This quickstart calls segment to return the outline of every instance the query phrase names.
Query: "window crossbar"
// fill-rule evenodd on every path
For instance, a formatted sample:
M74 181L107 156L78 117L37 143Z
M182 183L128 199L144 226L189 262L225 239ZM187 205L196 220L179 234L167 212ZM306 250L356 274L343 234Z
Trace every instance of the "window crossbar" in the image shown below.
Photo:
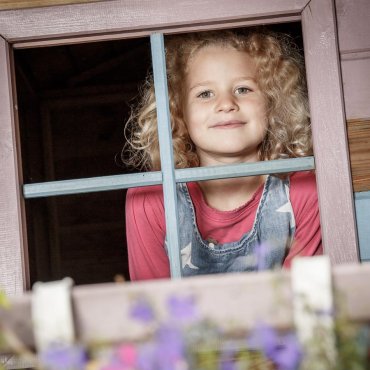
M97 177L54 181L30 184L23 185L23 194L25 198L34 198L77 194L84 193L109 191L125 189L141 186L148 186L162 184L162 173L159 171L151 172L127 174ZM178 183L226 178L232 178L267 174L271 173L275 174L311 170L315 168L314 163L314 157L299 158L287 159L250 163L235 164L231 165L208 167L203 167L180 169L175 170L175 181Z

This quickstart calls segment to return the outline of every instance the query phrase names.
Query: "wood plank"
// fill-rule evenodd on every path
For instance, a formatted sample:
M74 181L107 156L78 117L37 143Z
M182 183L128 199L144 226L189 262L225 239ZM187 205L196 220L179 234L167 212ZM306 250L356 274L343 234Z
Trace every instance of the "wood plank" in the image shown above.
M359 0L355 1L347 0L335 0L336 9L342 72L347 120L350 119L370 118L370 79L364 77L370 75L370 39L368 36L370 33L370 2L367 0Z
M23 246L24 243L22 225L23 203L20 198L20 185L21 179L18 171L18 155L15 140L16 136L16 132L14 121L14 104L11 89L12 83L11 79L10 58L9 45L0 37L0 99L1 103L0 116L0 156L1 160L0 171L0 272L0 287L10 295L20 294L25 289L28 279L27 261L27 255Z
M139 339L144 337L151 329L151 325L143 325L131 319L129 312L136 297L148 299L160 320L166 317L166 301L170 295L193 296L202 316L215 322L227 331L232 329L249 330L254 327L255 323L261 320L277 328L293 328L292 302L293 298L289 271L211 275L173 281L162 280L134 283L86 285L73 288L72 293L75 326L78 339L87 344L98 339L104 342ZM337 266L333 268L333 285L338 299L336 313L345 313L349 320L357 322L368 321L370 317L370 296L368 292L368 282L370 278L370 264ZM12 311L0 311L0 318L10 326L23 340L26 345L33 346L34 342L31 323L31 293L12 298ZM215 302L230 302L227 304L215 304Z
M335 17L332 0L312 0L302 13L302 25L304 42L311 117L318 191L321 220L321 226L324 250L334 264L359 261L351 173L350 169L342 88L340 73Z
M226 2L222 0L204 0L196 3L188 1L175 2L171 0L154 0L145 2L134 0L112 0L88 4L79 4L5 11L0 12L0 35L9 41L13 42L23 40L53 38L99 34L111 32L125 32L132 37L132 33L140 31L149 35L151 30L158 30L172 28L171 32L176 32L187 26L199 28L204 25L210 28L217 28L217 23L221 23L254 20L259 24L264 17L264 20L277 18L281 20L287 17L298 16L309 1L305 0L281 0L277 1L265 0L230 0Z
M355 52L363 50L370 50L370 40L369 36L370 32L370 24L369 20L370 16L370 0L336 0L335 2L337 18L339 41L339 45L341 53Z
M88 3L95 2L103 0L1 0L0 5L0 10L18 9L36 7L42 7L60 5L67 4Z
M51 38L22 41L15 41L12 46L17 49L40 47L62 45L78 44L90 42L117 40L148 36L152 30L145 29L139 30L133 28L128 30L111 33L102 33L91 35L88 33L83 33L79 36L55 38ZM183 32L198 32L208 30L215 30L239 28L253 26L269 24L297 22L301 19L300 14L294 14L274 16L273 18L257 18L225 21L221 23L209 23L177 26L174 28L163 29L167 34Z
M341 55L341 63L343 83L346 112L347 120L358 119L370 119L370 50L361 52Z
M347 123L349 146L351 165L353 184L354 190L355 192L370 191L370 120L349 120Z

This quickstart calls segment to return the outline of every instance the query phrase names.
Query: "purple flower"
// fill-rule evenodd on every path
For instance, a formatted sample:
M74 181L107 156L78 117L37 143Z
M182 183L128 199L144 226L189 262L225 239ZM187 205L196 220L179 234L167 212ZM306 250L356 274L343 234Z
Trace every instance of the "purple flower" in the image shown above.
M185 346L183 340L182 333L178 328L163 325L158 329L154 342L146 343L139 347L137 362L137 368L141 370L175 370L178 364L184 361L184 356Z
M234 349L229 345L228 347L224 348L221 355L220 364L220 370L236 370L237 368L237 366L234 360L235 353L235 349Z
M138 369L143 370L152 370L156 369L156 347L154 343L147 343L139 347L138 360L137 358Z
M174 327L170 326L163 326L158 329L157 335L157 340L156 355L156 362L159 369L164 370L173 370L176 368L176 364L183 361L184 357L185 345L183 339L182 332L178 329Z
M256 250L257 266L257 270L259 271L268 269L267 263L266 262L266 258L268 254L268 253L271 249L271 247L268 243L264 242L263 242L258 245L257 246Z
M292 370L297 369L302 358L302 351L298 341L295 335L291 333L284 335L278 335L276 331L264 324L258 324L252 334L248 339L248 348L262 351L266 357L273 361L277 366L278 370Z
M279 370L293 370L297 369L301 361L302 357L302 351L300 346L296 337L293 333L280 337L280 343L277 344L274 349L270 355L270 357L277 365Z
M109 364L105 365L98 370L123 370L127 369L126 367L116 360L112 361Z
M59 345L57 346L51 346L46 350L42 352L40 358L41 362L45 368L52 370L75 370L84 369L87 361L86 351L80 346L65 346Z
M167 302L167 306L170 314L173 319L178 320L184 322L190 322L195 320L198 317L194 296L180 297L173 295L168 298Z
M254 329L251 335L247 338L248 348L255 350L263 350L264 353L270 353L271 349L273 349L278 341L278 337L276 331L270 327L262 323L258 323Z
M157 338L157 343L161 352L165 353L173 357L182 357L184 348L184 343L182 333L178 328L171 326L166 325L162 325L158 330L156 340Z
M150 305L144 300L138 300L131 309L130 312L130 316L135 319L141 321L145 323L148 323L154 320L154 313Z

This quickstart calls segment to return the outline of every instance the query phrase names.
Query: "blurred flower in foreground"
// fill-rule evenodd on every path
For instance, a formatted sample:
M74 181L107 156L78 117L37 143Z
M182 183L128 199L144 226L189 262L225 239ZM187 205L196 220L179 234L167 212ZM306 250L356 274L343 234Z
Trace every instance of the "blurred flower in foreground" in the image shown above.
M298 368L303 356L302 350L296 337L292 332L285 335L280 335L272 328L260 323L256 326L254 330L247 340L248 346L251 349L259 350L263 352L265 356L274 362L279 370L294 370Z
M133 306L130 311L130 316L135 319L144 323L148 323L154 320L155 315L154 314L153 310L146 300L137 300Z
M156 351L155 344L153 343L146 343L141 346L140 347L138 355L137 366L138 364L138 369L143 370L151 370L155 369L156 355Z
M141 370L181 370L186 369L185 364L186 364L185 357L185 345L180 329L171 326L161 325L157 332L153 342L146 343L140 346L137 356L137 368Z
M179 329L171 326L164 325L159 328L157 335L157 345L156 352L157 362L161 370L173 370L179 367L179 364L183 363L185 356L185 345L183 335Z
M169 312L172 319L178 320L182 322L192 322L198 318L198 315L195 303L195 300L193 296L179 296L171 295L167 301L167 307Z
M227 347L223 349L220 360L220 370L237 370L238 368L236 363L234 359L235 352L236 352L234 348L231 346L227 346Z
M265 270L269 268L267 265L266 258L271 248L269 244L265 242L261 242L263 243L258 244L256 248L257 269L257 271L261 271Z
M137 363L137 349L134 345L130 344L124 344L119 347L117 351L118 356L120 360L125 367L131 369L135 368Z
M115 350L109 362L103 366L98 369L100 370L132 370L137 369L137 347L132 344L122 344Z
M84 348L80 346L52 346L47 349L41 353L40 358L43 368L53 370L83 370L87 362L87 358L86 353Z
M0 307L3 308L7 309L10 308L10 303L7 297L5 292L4 291L0 289Z

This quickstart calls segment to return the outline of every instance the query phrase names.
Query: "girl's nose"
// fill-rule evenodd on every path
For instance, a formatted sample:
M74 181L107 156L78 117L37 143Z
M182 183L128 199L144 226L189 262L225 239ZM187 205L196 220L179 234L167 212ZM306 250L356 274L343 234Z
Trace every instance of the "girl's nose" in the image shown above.
M238 110L238 105L236 101L234 96L231 94L222 94L224 95L220 95L217 104L217 111L227 112L232 111Z

